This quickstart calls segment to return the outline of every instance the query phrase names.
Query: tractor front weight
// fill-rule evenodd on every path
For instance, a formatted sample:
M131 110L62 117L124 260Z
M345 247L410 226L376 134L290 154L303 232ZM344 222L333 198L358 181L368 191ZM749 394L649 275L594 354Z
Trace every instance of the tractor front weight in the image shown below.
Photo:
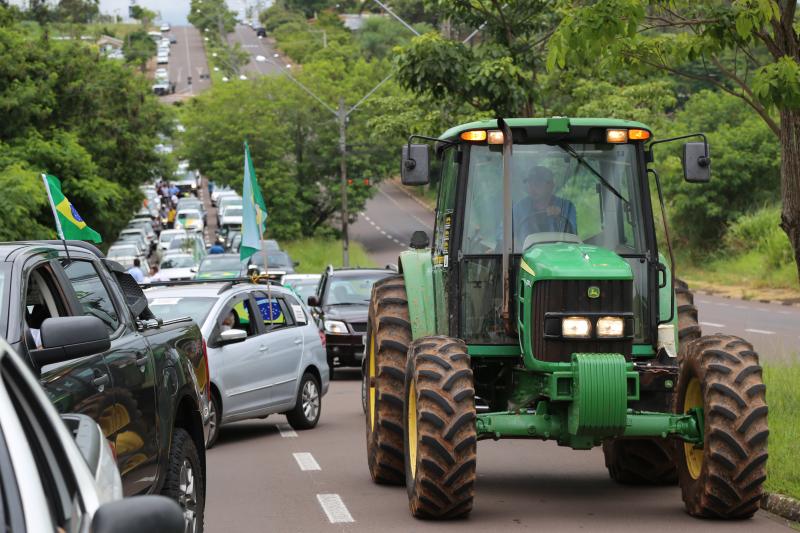
M703 414L701 409L693 409L683 414L636 411L628 407L628 402L639 399L639 376L621 354L586 354L573 354L572 362L549 374L526 371L518 372L513 399L544 395L548 399L538 401L535 410L522 406L510 411L477 414L476 424L478 439L522 438L552 440L575 449L588 449L601 444L604 439L618 437L676 437L690 443L702 443Z

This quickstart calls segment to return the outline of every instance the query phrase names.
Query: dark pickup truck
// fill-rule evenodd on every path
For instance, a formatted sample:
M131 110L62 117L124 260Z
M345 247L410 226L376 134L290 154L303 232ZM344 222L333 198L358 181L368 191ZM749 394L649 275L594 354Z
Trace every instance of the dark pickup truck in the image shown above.
M0 335L38 371L43 388L59 412L87 414L99 424L115 452L125 495L161 493L176 499L183 509L188 531L202 531L205 502L208 372L205 344L197 325L188 318L165 323L152 317L141 289L120 265L105 258L94 246L78 241L67 241L67 249L61 241L27 242L0 243Z

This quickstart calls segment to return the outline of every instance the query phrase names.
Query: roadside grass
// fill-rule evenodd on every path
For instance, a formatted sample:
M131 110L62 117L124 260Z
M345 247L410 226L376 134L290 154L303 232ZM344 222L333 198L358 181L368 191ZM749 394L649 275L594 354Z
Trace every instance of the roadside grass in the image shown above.
M798 499L800 499L800 443L800 357L796 357L792 363L763 363L763 377L767 387L768 417L770 433L768 446L769 458L767 465L767 474L766 489L771 492L775 492Z
M689 262L679 263L678 268L682 277L690 280L727 285L738 285L755 289L792 289L799 292L796 270L793 263L781 265L777 267L770 266L764 254L753 250L741 255L717 257L703 264L693 264Z
M319 237L295 240L290 242L281 243L281 247L285 249L294 261L299 261L300 265L296 269L298 273L322 273L329 264L338 267L342 266L342 241L337 239L327 239ZM350 240L350 266L372 267L376 264L371 260L362 245Z

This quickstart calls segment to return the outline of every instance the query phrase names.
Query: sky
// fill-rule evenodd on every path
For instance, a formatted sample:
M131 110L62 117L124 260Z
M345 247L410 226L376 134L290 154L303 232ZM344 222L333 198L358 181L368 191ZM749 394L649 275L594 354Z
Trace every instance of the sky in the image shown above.
M174 25L187 25L187 17L191 0L135 0L135 3L161 14L161 20ZM128 8L133 0L99 0L101 13L112 15L119 15L127 18ZM231 9L240 13L240 18L244 19L244 10L247 5L256 5L260 3L265 6L272 2L253 0L226 0ZM11 4L26 5L28 0L12 0Z

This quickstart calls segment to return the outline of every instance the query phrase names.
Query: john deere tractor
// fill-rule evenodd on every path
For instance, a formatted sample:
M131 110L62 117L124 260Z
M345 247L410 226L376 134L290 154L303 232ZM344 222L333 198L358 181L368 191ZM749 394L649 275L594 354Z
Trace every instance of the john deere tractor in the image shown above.
M698 138L683 145L684 178L690 182L707 182L711 176L708 146L702 133L655 141L648 126L634 121L554 117L546 119L501 119L458 125L437 138L412 136L402 150L402 182L407 185L428 184L430 163L435 160L439 182L434 234L415 233L409 250L400 256L400 274L374 284L369 315L365 378L367 460L372 479L379 484L405 484L413 516L437 519L461 517L472 511L476 482L476 444L481 439L539 439L580 450L602 446L610 477L621 484L680 484L687 512L700 517L739 518L752 516L759 506L767 459L767 407L758 356L746 340L728 335L701 336L691 292L675 277L660 183L652 167L654 148L667 141ZM658 200L661 217L655 218L652 197Z

